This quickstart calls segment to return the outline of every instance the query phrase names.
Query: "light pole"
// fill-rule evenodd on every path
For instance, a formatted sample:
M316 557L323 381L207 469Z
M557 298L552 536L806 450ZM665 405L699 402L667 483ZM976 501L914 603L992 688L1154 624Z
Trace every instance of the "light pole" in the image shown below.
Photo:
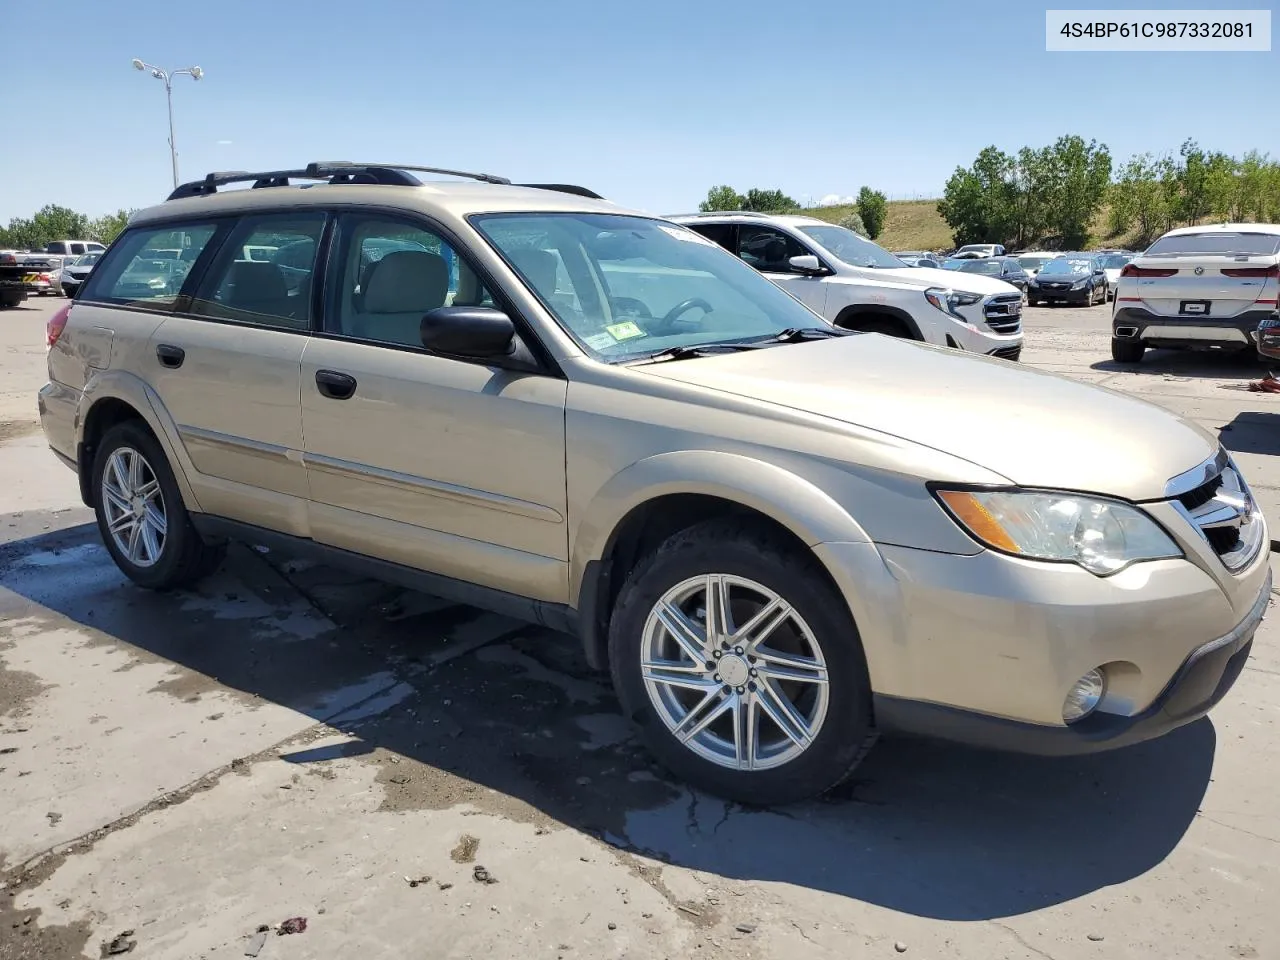
M166 71L135 58L131 61L134 68L140 71L149 70L154 78L163 81L165 87L168 106L169 134L169 141L171 156L173 183L175 190L179 183L177 153L174 137L174 130L172 100L172 79L181 75L188 75L195 81L199 81L203 77L204 73L200 67L196 66L170 71Z

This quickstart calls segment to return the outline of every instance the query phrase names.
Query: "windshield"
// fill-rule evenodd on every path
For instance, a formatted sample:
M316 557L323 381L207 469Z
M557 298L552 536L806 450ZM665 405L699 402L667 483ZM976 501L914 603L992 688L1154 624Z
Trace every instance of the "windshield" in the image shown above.
M966 259L946 258L941 264L941 268L948 270L960 270L967 264L975 262L971 260Z
M1024 270L1038 270L1045 264L1056 258L1051 256L1028 256L1018 258L1018 262L1022 266Z
M1077 275L1082 274L1087 275L1091 273L1091 262L1086 259L1057 258L1048 262L1040 271L1040 276L1065 275Z
M876 268L903 268L906 264L876 244L843 227L832 225L815 226L805 225L798 229L844 263L859 267Z
M1191 255L1222 256L1240 255L1273 256L1280 252L1280 235L1256 233L1234 233L1216 231L1164 237L1158 240L1146 251L1145 256L1168 256Z
M83 255L75 259L72 265L77 266L90 266L97 262L102 256L101 252L96 252Z
M987 259L985 260L974 260L958 261L959 265L957 269L966 272L994 276L999 276L1002 271L1002 262L993 260Z
M511 266L571 336L591 354L610 363L637 359L675 347L769 339L789 329L830 329L828 324L743 261L686 227L636 216L579 213L477 214L469 220Z
M1102 258L1102 263L1103 269L1113 269L1117 270L1121 269L1130 262L1133 258L1127 255L1108 255Z

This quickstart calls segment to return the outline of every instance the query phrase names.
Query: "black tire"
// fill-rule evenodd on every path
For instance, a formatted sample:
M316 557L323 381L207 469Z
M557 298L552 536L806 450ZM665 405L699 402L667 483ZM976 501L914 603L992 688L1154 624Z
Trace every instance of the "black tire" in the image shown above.
M172 470L159 443L140 421L126 421L109 429L98 445L91 473L92 497L101 537L120 570L138 585L155 590L168 590L191 585L215 571L225 555L226 545L205 543L191 523ZM166 520L166 531L158 558L153 564L145 566L132 562L116 543L109 529L107 511L103 503L103 475L112 454L123 448L129 448L141 454L159 486Z
M710 520L673 536L639 563L627 577L612 614L609 632L610 665L613 683L626 715L636 723L648 748L663 765L692 786L727 799L758 806L779 805L811 798L838 784L854 770L873 742L870 685L862 646L844 599L832 588L814 556L780 543L774 535L740 519ZM793 759L773 768L755 771L736 770L700 756L676 740L651 700L640 668L645 626L651 610L666 591L690 578L714 572L753 580L785 599L804 620L819 645L828 670L828 701L825 719L812 743Z
M1141 362L1146 349L1140 340L1113 338L1111 342L1111 351L1113 360L1118 363L1129 364L1135 364Z

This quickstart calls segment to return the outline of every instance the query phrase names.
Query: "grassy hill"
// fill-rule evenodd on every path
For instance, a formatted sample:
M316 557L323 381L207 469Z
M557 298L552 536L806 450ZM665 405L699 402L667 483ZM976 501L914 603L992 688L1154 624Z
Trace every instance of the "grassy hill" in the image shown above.
M947 249L952 246L951 230L937 211L937 200L889 202L885 230L876 242L890 250L936 250ZM817 207L801 211L806 215L832 222L838 222L857 208L842 205L836 206Z
M885 230L876 242L889 250L947 250L953 247L952 231L937 211L937 200L889 202ZM1107 207L1102 207L1095 218L1092 229L1090 247L1104 246L1130 248L1135 239L1127 234L1116 237L1107 236L1106 226L1108 215ZM838 222L855 208L851 206L829 206L806 209L802 213L831 222Z

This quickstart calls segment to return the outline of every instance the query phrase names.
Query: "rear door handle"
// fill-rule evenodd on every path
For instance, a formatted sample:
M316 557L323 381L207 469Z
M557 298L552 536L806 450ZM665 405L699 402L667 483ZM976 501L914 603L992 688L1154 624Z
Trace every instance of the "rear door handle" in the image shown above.
M353 396L357 387L357 380L349 375L335 371L321 369L316 372L315 379L318 390L324 396L331 399L342 400L348 399Z
M159 360L162 365L169 368L178 368L182 366L185 358L185 351L181 348L176 346L165 344L159 344L156 349L156 353Z

